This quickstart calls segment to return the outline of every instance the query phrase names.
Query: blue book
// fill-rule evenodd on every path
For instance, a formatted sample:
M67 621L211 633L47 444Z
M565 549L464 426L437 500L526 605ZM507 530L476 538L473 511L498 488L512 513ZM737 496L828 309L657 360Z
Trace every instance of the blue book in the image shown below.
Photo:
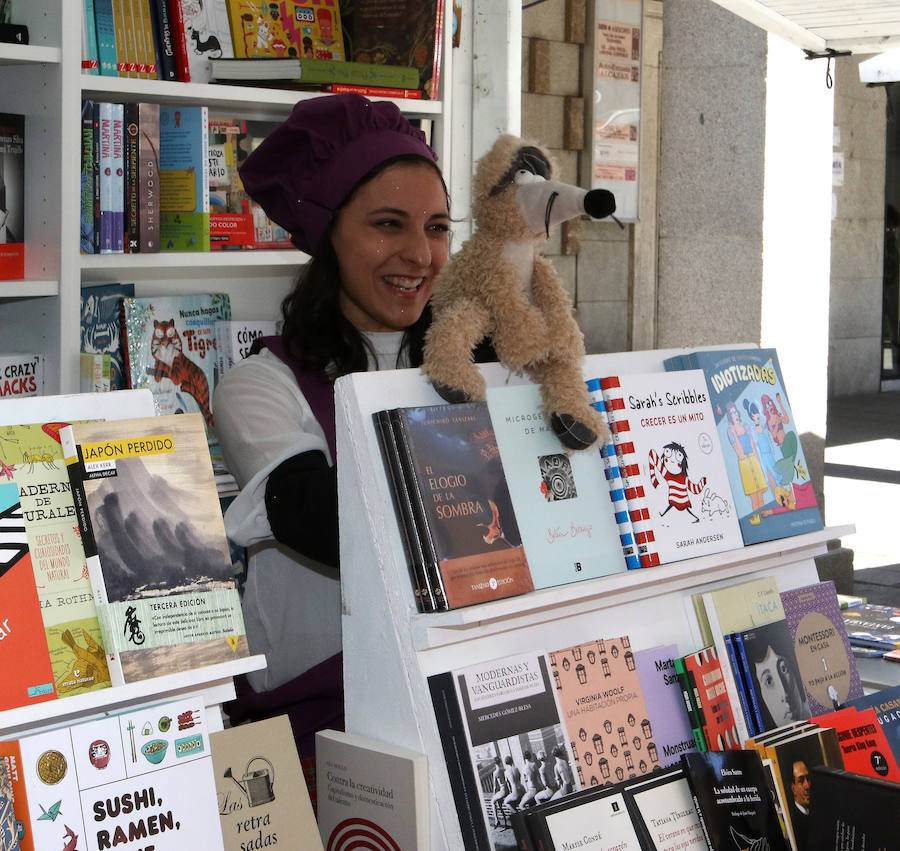
M128 387L125 371L125 339L121 329L121 307L123 298L134 296L134 283L112 283L101 285L86 286L81 289L81 323L80 338L81 352L105 354L109 354L111 362L110 377L110 390L124 389Z
M115 29L112 0L93 0L94 8L94 20L96 33L100 75L119 77Z
M683 357L683 368L702 369L705 375L744 543L751 544L821 530L824 526L786 390L776 349L699 350ZM680 362L669 359L666 365L670 370Z
M207 106L161 106L159 121L160 247L162 251L210 251L208 144L209 123Z
M93 75L99 74L99 56L94 7L94 0L83 0L82 33L83 37L82 52L82 73Z
M535 588L550 587L625 571L626 565L606 478L604 461L597 447L568 455L544 418L539 386L532 384L487 388L487 402L518 525Z
M761 732L760 726L750 701L745 682L743 670L736 646L735 634L725 634L724 639L728 660L736 686L741 711L747 727L748 736L753 736Z
M764 732L764 727L759 702L755 691L748 684L752 683L752 676L749 662L743 641L743 635L740 631L731 635L731 643L738 667L736 679L740 688L744 694L745 705L751 716L748 720L748 726L752 736Z

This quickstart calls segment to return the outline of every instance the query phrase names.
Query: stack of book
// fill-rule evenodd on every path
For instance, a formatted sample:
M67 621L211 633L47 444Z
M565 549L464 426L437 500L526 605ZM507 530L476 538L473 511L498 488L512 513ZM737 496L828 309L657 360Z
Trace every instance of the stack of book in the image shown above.
M900 654L896 652L900 646L900 608L872 603L860 603L842 610L841 613L848 637L854 653L860 656L880 656L891 661L897 660Z

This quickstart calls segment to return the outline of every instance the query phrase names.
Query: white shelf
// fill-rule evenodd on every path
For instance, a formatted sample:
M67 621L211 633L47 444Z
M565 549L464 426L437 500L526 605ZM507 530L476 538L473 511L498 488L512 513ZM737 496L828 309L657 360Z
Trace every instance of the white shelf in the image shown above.
M122 706L168 698L180 693L195 691L203 692L207 707L216 705L235 697L233 676L264 668L266 664L264 655L256 655L236 660L132 683L121 687L104 689L0 712L0 738L12 738L39 727L73 723L100 714L113 712Z
M61 60L61 50L57 47L48 47L37 45L24 45L0 43L0 65L41 64L58 64Z
M119 273L124 277L132 276L137 271L171 269L200 271L213 275L218 269L238 267L248 270L256 268L281 268L298 267L309 260L307 255L295 249L278 250L215 251L205 252L171 252L101 255L81 255L81 266L84 271L101 270L107 273Z
M59 294L59 280L11 280L9 281L0 281L0 299L42 296L55 296Z

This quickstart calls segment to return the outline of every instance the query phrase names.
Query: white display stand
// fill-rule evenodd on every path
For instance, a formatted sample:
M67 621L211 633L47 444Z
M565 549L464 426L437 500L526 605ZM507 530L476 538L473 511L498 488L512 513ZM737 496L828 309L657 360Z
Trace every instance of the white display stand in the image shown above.
M853 532L850 526L759 544L728 552L537 591L515 597L441 613L421 614L416 611L409 572L371 414L385 408L442 403L418 369L347 375L336 382L337 462L340 510L346 730L426 753L431 784L431 851L458 851L463 845L426 677L514 652L562 647L592 639L628 634L635 649L675 642L681 655L699 649L701 644L690 596L696 591L729 584L761 574L774 575L782 590L818 581L814 557L826 551L826 542ZM584 377L663 370L663 359L684 349L587 356ZM523 382L495 363L480 367L489 385Z

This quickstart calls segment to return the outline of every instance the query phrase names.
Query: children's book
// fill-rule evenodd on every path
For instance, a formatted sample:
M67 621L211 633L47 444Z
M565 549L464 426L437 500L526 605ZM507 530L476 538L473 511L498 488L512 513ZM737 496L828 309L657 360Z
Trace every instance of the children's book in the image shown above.
M540 387L532 383L488 388L487 403L515 513L535 587L543 588L607 575L627 570L605 473L605 464L598 448L594 447L579 453L567 454L543 415Z
M786 619L793 638L794 648L802 682L807 695L810 711L813 716L839 708L849 701L863 697L863 689L845 626L833 581L827 580L782 592L781 597Z
M159 162L160 246L162 251L208 251L210 206L209 187L208 106L160 106L159 115Z
M823 523L784 382L776 349L699 350L680 359L668 359L666 369L701 368L706 377L711 402L745 545L823 529Z
M760 755L756 751L739 749L682 755L682 763L709 851L721 851L725 849L767 849L771 851L789 851L768 786Z
M641 480L657 555L662 563L739 548L743 545L724 460L718 439L708 392L702 371L694 370L675 373L624 374L616 376L617 391L623 403L613 414L623 454L627 445Z
M336 3L298 2L287 0L278 4L261 4L251 0L226 0L230 19L234 56L238 58L269 57L300 57L339 60L349 59L345 52L341 11Z
M74 423L61 429L61 438L93 594L98 613L113 686L248 656L247 642L231 558L208 451L203 418L197 414L90 423Z
M210 734L210 747L214 769L219 812L225 851L247 851L251 848L267 848L288 842L298 849L321 851L322 847L314 813L288 716L280 715L273 718L234 726Z
M426 573L438 608L454 608L526 592L534 589L497 442L487 403L481 402L392 409L389 415L409 491L415 526L408 531L419 537L426 563Z
M886 605L870 603L863 603L844 609L841 613L850 643L854 647L863 647L876 648L883 651L900 648L900 608Z
M26 397L38 396L44 393L45 370L45 358L43 354L31 353L14 353L6 354L0 353L0 401L9 401Z
M125 372L125 363L126 359L125 342L121 321L121 310L122 298L134 296L134 283L110 283L84 286L81 290L80 346L82 352L110 355L110 389L119 390L128 387Z
M394 848L426 849L431 843L430 822L431 795L429 786L427 758L423 754L367 737L331 730L316 732L317 821L322 842L326 848L353 847Z
M196 83L208 83L212 78L210 62L212 59L229 58L234 56L228 10L226 0L177 0L180 4L180 17L179 22L182 27L189 68L189 81Z
M25 146L25 116L20 114L0 113L0 280L21 279L25 277Z

